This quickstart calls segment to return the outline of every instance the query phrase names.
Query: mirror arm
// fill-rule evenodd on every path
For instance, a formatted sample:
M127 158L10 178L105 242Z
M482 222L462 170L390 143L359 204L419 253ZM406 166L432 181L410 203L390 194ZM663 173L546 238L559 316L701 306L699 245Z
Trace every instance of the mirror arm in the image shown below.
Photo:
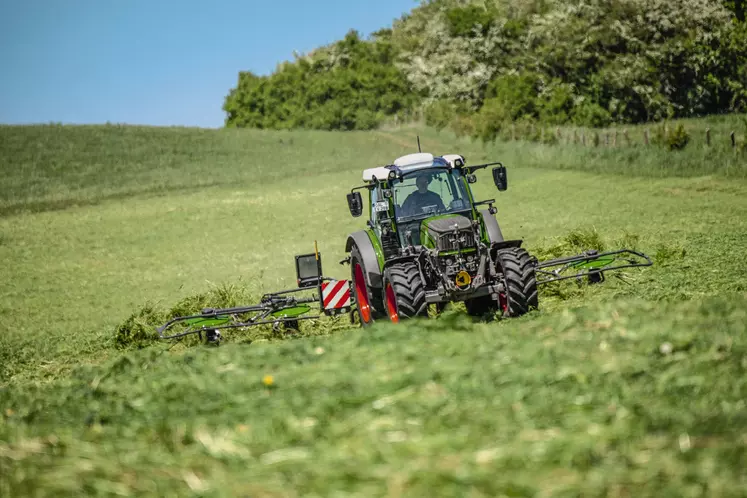
M352 193L357 190L366 189L371 189L375 187L372 185L361 185L363 186L358 186L351 189L350 193Z
M466 166L462 168L462 170L471 173L479 169L482 169L491 166L498 165L502 166L504 165L500 162L495 162L491 163L488 163L479 165L471 166Z

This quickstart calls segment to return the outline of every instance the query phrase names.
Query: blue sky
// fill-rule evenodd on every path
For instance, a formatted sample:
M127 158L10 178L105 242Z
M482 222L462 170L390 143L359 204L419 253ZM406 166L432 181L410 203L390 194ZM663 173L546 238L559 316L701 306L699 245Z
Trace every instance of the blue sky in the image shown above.
M342 38L349 29L356 29L364 36L383 27L391 27L392 21L419 4L417 0L181 0L0 0L0 123L117 123L222 127L224 114L221 109L224 97L236 83L239 71L248 70L260 74L270 74L280 61L292 59L293 50L303 53Z

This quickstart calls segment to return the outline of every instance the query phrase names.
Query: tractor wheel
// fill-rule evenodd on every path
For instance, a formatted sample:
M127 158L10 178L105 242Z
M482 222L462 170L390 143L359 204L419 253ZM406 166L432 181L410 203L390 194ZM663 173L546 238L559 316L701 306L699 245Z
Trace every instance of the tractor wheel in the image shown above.
M381 301L379 297L380 292L378 292L367 285L365 277L366 271L363 259L358 248L354 246L351 251L350 255L351 271L351 283L355 298L361 325L364 327L371 325L375 319L385 316L379 309L381 308Z
M503 315L507 317L516 317L524 315L534 308L538 308L538 295L535 268L531 257L525 249L519 248L500 249L496 254L497 271L502 274L503 283L506 291L499 296Z
M388 316L392 322L397 323L402 319L428 316L428 310L425 298L425 288L417 264L413 262L394 263L384 270L384 300Z

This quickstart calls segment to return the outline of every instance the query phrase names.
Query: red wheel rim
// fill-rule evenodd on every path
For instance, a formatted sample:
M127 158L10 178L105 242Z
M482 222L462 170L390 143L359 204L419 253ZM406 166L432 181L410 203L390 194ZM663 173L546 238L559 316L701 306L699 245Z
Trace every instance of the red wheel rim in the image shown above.
M391 284L387 284L386 289L386 299L387 309L390 320L394 323L398 323L399 319L397 309L396 297Z
M354 272L355 285L356 299L362 322L367 323L371 321L371 310L365 285L365 281L362 268L360 264L356 264Z
M507 296L505 292L501 292L500 294L499 292L499 303L501 310L505 313L509 312L508 311L508 303Z

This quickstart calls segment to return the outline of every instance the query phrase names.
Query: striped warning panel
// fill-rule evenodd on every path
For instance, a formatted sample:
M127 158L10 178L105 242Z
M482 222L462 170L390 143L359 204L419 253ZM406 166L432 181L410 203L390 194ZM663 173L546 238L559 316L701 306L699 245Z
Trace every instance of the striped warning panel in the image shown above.
M350 307L351 305L350 286L348 280L334 280L330 281L326 281L322 283L322 299L324 309L336 309Z

